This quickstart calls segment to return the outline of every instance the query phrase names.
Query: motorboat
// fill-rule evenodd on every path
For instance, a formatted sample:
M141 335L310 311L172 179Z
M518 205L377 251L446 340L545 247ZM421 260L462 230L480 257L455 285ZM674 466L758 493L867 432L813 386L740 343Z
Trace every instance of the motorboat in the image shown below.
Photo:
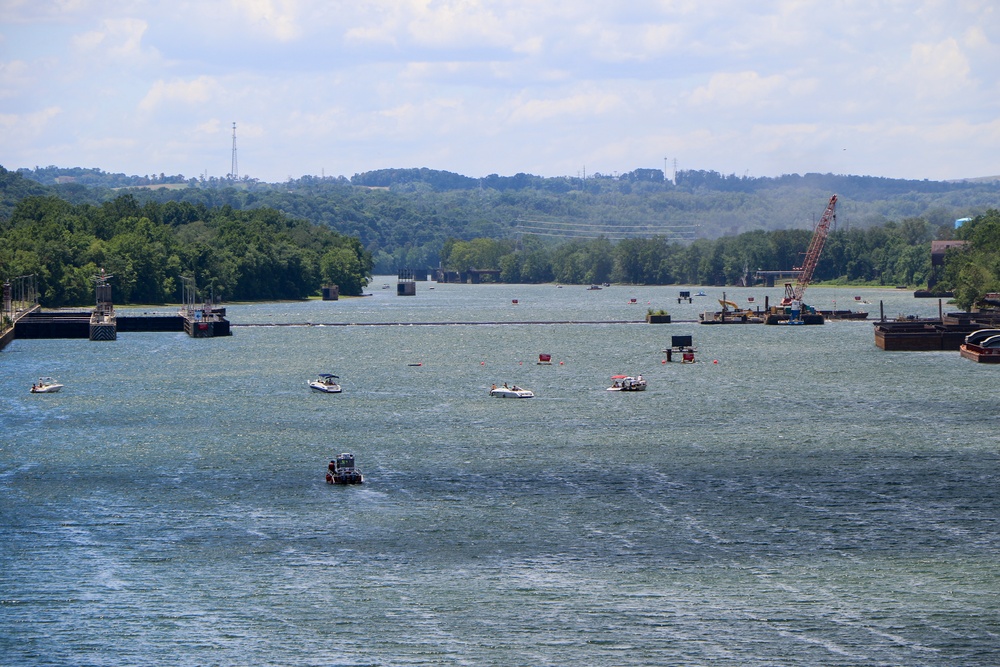
M43 377L40 377L38 382L32 385L29 393L55 393L60 391L65 386L57 382L54 378L47 376Z
M612 376L613 384L607 391L630 392L635 391L646 391L647 383L641 374L635 377L624 375L618 375Z
M498 388L495 384L491 389L489 394L491 397L510 398L533 398L535 394L530 390L521 388L516 385L508 387L506 383L502 386Z
M537 365L552 365L551 354L543 353L539 353L538 358Z
M339 377L332 374L320 374L317 379L309 382L309 386L315 391L326 393L341 393L342 389L337 381Z
M342 453L335 459L330 461L326 475L326 483L331 484L347 485L354 484L362 484L364 481L364 477L360 470L355 467L355 456L351 453Z

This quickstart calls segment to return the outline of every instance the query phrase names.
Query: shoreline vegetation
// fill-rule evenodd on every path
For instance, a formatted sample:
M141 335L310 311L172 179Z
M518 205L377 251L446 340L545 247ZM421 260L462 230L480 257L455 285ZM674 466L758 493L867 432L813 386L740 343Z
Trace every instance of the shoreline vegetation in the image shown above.
M639 170L615 179L599 177L583 182L533 177L482 179L480 189L470 188L464 177L426 170L389 170L346 179L303 179L285 184L191 184L174 190L112 189L157 184L116 182L103 172L78 174L79 181L45 185L24 175L51 175L52 168L11 172L0 167L0 280L33 275L40 305L50 308L93 304L94 277L103 269L110 275L116 305L183 302L183 281L193 280L200 301L219 300L227 303L309 299L319 294L322 285L337 284L342 298L363 295L374 275L391 275L386 266L494 271L498 282L512 284L734 285L752 283L757 269L790 271L799 264L813 233L810 228L740 230L759 217L769 201L775 218L787 217L791 206L805 219L817 203L803 199L825 184L854 189L856 199L840 196L851 222L830 233L815 272L813 286L953 290L956 304L968 310L989 292L1000 291L1000 212L995 207L1000 184L922 184L856 177L713 178L710 172L687 172L675 184L656 179L656 170ZM636 225L635 216L651 215L651 207L682 202L712 221L723 208L731 220L744 220L713 238L698 238L710 229L687 225L688 238L665 232L663 225ZM924 215L858 222L856 210L867 205L862 184L903 201L907 192L922 192ZM927 207L934 196L963 193L980 213L955 226L952 212ZM594 239L571 236L609 214L605 197L617 200L621 227L608 223ZM964 240L966 248L949 251L942 266L931 265L930 247L933 240ZM777 199L778 185L808 188L786 199ZM685 211L670 207L660 218L691 220ZM640 237L615 232L643 227ZM558 227L573 219L577 227Z

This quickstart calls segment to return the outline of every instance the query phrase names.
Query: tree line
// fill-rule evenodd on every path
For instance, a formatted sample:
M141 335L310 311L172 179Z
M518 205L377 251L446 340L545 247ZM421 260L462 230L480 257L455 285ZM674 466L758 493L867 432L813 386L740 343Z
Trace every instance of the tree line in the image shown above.
M986 295L1000 293L1000 210L992 210L963 224L957 231L957 238L966 242L967 246L947 251L941 280L937 286L954 291L954 301L960 307L965 309L984 304L987 300ZM989 299L994 307L998 299L994 296Z
M199 285L229 299L299 298L316 292L321 282L337 282L345 294L360 293L370 273L393 273L402 268L497 269L507 282L679 284L741 284L757 270L788 270L800 265L815 222L832 190L839 192L838 218L816 270L815 280L873 284L954 287L960 295L980 291L997 274L989 241L1000 192L998 183L950 183L811 174L763 179L694 171L678 172L675 184L659 170L639 169L624 174L550 178L522 174L475 179L430 169L379 170L346 178L303 177L279 184L193 180L177 188L116 189L101 185L103 171L75 171L86 183L49 184L67 171L53 168L9 172L0 167L0 268L7 276L34 272L45 277L44 298L51 304L85 303L91 296L91 277L99 266L121 275L117 293L133 303L177 300L179 271L196 275ZM930 240L971 236L961 269L954 269L958 254L936 275L930 264ZM955 217L976 219L956 230ZM690 235L679 239L676 228L694 229ZM108 181L121 184L121 174Z
M983 214L1000 203L1000 183L920 181L825 174L788 175L772 178L725 175L712 171L680 171L668 180L661 169L640 169L613 175L596 173L583 177L543 177L527 174L474 178L432 169L384 169L342 177L305 176L282 183L264 183L248 178L239 180L172 177L131 177L49 167L18 171L16 175L43 183L49 192L75 203L103 203L121 195L120 185L145 184L128 190L138 201L183 202L243 210L267 207L329 227L344 235L356 237L372 256L374 272L389 274L403 268L432 268L441 265L441 251L447 239L490 238L499 241L515 240L526 233L576 243L603 236L613 242L624 238L662 236L667 243L718 239L756 231L811 230L831 194L839 194L838 223L841 230L863 230L910 218L921 218L934 228L937 239L953 233L955 219Z
M192 276L200 292L230 301L299 299L318 294L323 284L338 284L342 295L360 295L371 273L371 259L358 240L266 207L240 211L229 206L213 207L183 202L139 202L131 195L123 195L99 205L71 203L54 196L29 196L17 202L9 219L0 219L0 279L35 274L40 304L46 307L77 306L94 302L94 278L101 268L111 275L115 303L148 304L178 303L183 300L181 276Z
M726 285L751 284L758 270L791 270L801 265L812 235L810 230L755 231L713 240L701 239L686 244L660 237L623 239L613 244L607 237L553 244L529 235L519 241L482 238L466 241L451 239L444 244L442 251L443 267L448 270L491 269L500 271L500 279L505 282L556 282L572 284L600 283ZM926 285L931 275L930 243L937 230L923 218L909 218L902 221L864 229L836 230L829 235L814 275L814 280L887 285Z

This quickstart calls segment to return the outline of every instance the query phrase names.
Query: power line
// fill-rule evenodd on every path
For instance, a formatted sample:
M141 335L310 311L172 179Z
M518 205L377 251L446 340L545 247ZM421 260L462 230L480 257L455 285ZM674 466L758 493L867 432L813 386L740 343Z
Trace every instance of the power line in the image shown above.
M609 223L593 223L544 219L517 219L513 230L517 235L528 234L543 236L569 238L607 238L612 241L633 238L645 238L653 236L662 236L677 240L692 240L699 225L689 224L668 225L660 223L650 223L618 225Z

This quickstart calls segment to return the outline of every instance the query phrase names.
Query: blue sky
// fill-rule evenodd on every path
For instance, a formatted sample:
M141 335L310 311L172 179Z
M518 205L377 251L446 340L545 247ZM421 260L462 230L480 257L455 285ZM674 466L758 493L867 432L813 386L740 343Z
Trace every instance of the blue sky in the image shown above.
M232 122L237 122L238 173L271 182L304 175L346 175L381 168L429 167L475 176L527 172L544 176L613 174L638 168L697 169L760 176L815 172L939 180L1000 175L1000 6L993 0L839 0L811 1L643 0L622 3L588 0L260 0L144 2L139 0L0 0L0 164L9 169L39 166L96 167L110 172L226 176L231 166Z

